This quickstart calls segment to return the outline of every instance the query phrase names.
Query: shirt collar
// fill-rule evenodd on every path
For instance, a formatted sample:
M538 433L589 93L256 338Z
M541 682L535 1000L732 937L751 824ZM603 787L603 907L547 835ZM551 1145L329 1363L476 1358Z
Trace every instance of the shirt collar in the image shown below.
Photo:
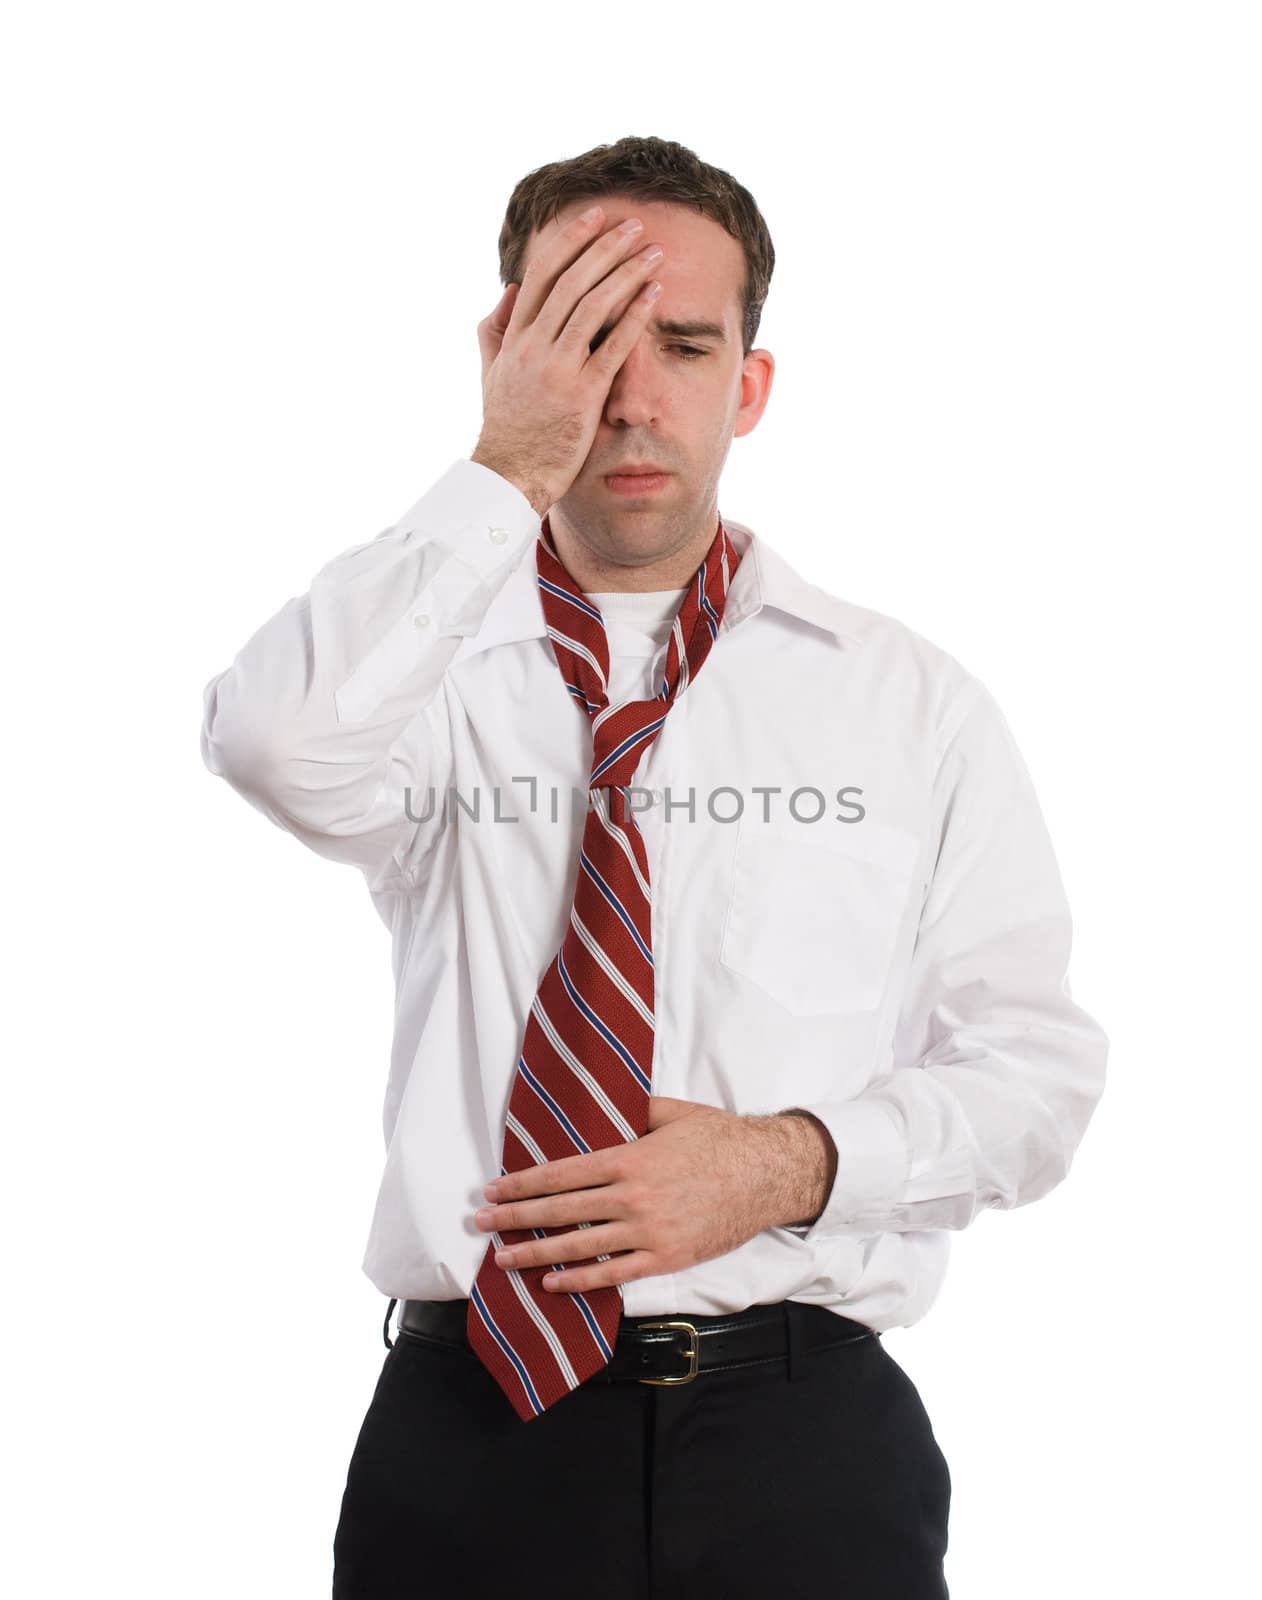
M749 527L724 516L723 523L741 558L729 587L719 633L729 632L757 614L765 605L809 623L847 644L858 645L862 640L864 611L804 580L784 557ZM504 582L485 613L480 627L463 639L456 661L495 646L547 635L532 545ZM608 625L612 645L615 632L624 626L612 618Z

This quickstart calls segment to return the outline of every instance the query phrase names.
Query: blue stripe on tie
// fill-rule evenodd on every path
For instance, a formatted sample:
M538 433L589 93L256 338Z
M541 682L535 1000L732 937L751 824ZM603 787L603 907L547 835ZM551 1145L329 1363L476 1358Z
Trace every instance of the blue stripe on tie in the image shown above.
M706 563L703 559L698 572L699 603L703 613L706 617L712 642L717 638L717 632L718 616L707 596L705 590L705 577Z
M585 851L580 850L580 861L599 890L623 923L649 965L653 967L653 956L641 937L619 899L598 871Z
M537 580L540 586L559 599L575 607L597 621L603 621L599 610L540 575Z
M607 1341L586 1300L581 1292L570 1292L570 1297L579 1308L602 1354L606 1357L606 1361L611 1360L614 1352ZM557 1292L567 1292L561 1289Z
M597 1346L607 1361L612 1359L613 1352L592 1312L584 1295L579 1291L566 1291L575 1303L583 1316ZM540 1228L533 1228L532 1232L537 1239L544 1239L555 1236ZM566 1262L555 1262L551 1264L558 1273L568 1270Z
M563 957L558 954L558 970L564 984L574 1004L604 1038L610 1046L623 1061L647 1093L651 1093L651 1081L617 1038L581 996L569 975L564 963Z
M595 705L586 698L585 691L579 686L566 682L565 686L574 697L583 703L586 709L590 712L594 712L600 708Z
M607 1361L612 1359L613 1352L592 1312L584 1295L579 1291L566 1291L578 1307L586 1322L595 1342ZM538 1240L556 1236L547 1232L542 1228L533 1228L532 1232ZM568 1270L566 1262L555 1262L551 1264L558 1273Z
M604 759L593 772L590 781L594 785L600 776L626 752L643 742L665 723L665 715L653 723L647 725L640 731L630 735Z
M507 1340L499 1331L475 1280L472 1286L471 1292L473 1300L486 1327L516 1369L526 1391L528 1399L536 1415L541 1413L544 1408L531 1382L528 1372Z
M571 1139L583 1153L591 1153L590 1147L543 1085L527 1066L523 1056L519 1057L518 1069L528 1084L546 1104L562 1125Z
M718 615L705 592L703 586L701 596L701 606L704 614L706 615L712 640L717 637ZM705 564L703 561L701 569L704 573Z

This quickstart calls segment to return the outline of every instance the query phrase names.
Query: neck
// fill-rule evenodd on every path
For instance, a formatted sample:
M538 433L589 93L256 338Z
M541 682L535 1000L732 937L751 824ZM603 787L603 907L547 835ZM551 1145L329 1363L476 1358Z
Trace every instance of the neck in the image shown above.
M553 514L548 519L555 554L582 592L650 592L682 589L691 582L713 543L718 526L717 508L701 531L679 548L654 557L637 559L633 555L617 556L594 549Z

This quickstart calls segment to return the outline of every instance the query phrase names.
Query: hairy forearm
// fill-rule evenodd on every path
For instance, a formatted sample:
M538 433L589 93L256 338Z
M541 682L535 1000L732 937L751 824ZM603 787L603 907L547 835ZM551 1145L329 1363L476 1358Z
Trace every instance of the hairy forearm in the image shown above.
M822 1211L831 1192L836 1172L837 1152L830 1133L819 1120L807 1112L789 1111L747 1119L761 1125L767 1134L766 1155L761 1171L770 1226L797 1226L812 1223Z

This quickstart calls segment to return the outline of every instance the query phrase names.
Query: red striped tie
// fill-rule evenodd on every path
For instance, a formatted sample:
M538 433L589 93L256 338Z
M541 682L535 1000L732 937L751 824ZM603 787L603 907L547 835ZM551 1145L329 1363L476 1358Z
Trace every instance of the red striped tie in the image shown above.
M537 578L547 629L565 686L591 721L593 748L589 798L570 920L560 949L545 973L529 1014L509 1100L501 1174L636 1140L647 1131L654 1035L654 973L649 872L644 844L626 792L675 699L699 672L716 639L729 585L741 558L719 518L716 535L685 596L672 628L661 687L654 699L608 704L609 649L601 612L588 601L557 558L547 517L536 544ZM537 1416L610 1362L622 1311L622 1284L570 1293L540 1287L547 1266L503 1269L493 1262L497 1248L572 1231L591 1222L509 1230L491 1235L471 1291L467 1329L470 1342L524 1421Z

